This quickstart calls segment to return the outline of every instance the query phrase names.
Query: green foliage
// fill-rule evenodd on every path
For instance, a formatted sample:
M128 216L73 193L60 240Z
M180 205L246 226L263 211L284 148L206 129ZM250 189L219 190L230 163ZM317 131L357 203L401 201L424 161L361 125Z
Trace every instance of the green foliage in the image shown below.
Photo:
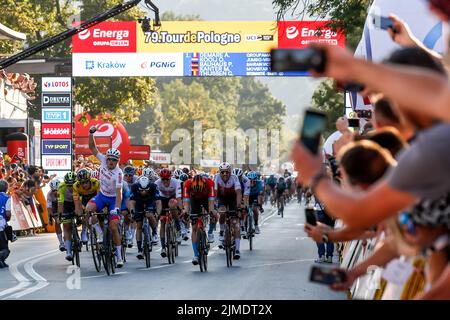
M329 79L324 81L320 84L316 90L313 95L312 100L313 107L318 109L327 113L328 118L327 125L327 129L324 135L326 137L337 130L335 124L337 119L343 114L344 110L344 94L336 91L334 87L333 80Z

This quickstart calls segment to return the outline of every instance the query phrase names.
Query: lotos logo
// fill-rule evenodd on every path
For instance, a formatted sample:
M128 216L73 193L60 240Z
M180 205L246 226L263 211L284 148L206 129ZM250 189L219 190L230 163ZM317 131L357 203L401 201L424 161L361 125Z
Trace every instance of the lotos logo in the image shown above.
M44 87L47 88L51 87L51 83L47 81L44 82Z
M299 34L299 32L295 26L291 26L286 29L286 36L288 39L292 39L296 38Z
M78 34L78 38L81 40L86 40L91 34L90 30L88 29L82 31Z

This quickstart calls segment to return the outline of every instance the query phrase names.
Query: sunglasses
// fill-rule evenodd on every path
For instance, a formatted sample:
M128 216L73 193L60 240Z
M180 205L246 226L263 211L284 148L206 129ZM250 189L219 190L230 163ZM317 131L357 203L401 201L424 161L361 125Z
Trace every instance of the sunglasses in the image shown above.
M406 228L406 231L411 235L415 235L416 233L416 229L414 221L413 222L411 214L407 213L403 213L399 215L398 221L401 227Z
M163 181L169 181L171 179L165 178L160 179Z
M90 181L88 180L86 181L81 182L81 184L86 185L86 184L90 184Z
M108 162L109 161L117 162L118 160L114 158L107 158Z
M128 177L126 176L130 177L133 177L133 174L126 174L123 176Z
M228 175L231 173L227 171L221 171L220 174L222 175L226 175L224 174Z

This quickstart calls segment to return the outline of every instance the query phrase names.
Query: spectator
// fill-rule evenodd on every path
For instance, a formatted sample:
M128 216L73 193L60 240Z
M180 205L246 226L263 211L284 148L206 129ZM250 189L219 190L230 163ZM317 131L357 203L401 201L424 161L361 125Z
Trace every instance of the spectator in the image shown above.
M6 193L8 190L8 183L4 180L0 180L0 269L8 266L5 262L10 252L8 246L7 228L8 229L7 221L9 221L11 217L11 204L10 197Z

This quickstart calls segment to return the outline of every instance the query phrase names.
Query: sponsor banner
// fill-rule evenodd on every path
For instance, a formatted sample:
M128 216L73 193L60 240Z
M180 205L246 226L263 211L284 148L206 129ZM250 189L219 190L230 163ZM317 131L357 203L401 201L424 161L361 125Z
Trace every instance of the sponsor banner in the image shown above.
M114 76L183 76L183 53L124 53L120 54L116 53L106 53L101 55L92 53L73 53L73 76L95 76L99 77L103 76L107 77Z
M42 92L71 92L71 78L69 77L43 77L42 80Z
M219 160L205 159L201 159L200 164L201 167L209 168L212 167L218 167L220 165L221 161Z
M85 30L72 37L72 52L136 52L136 34L137 22L133 21L123 21L117 22L105 21L95 26ZM139 28L140 33L142 33L141 28Z
M42 139L71 139L72 137L72 125L70 124L42 124Z
M155 163L162 164L170 164L171 162L171 154L169 153L161 153L151 152L150 156Z
M92 153L90 149L89 148L88 137L75 137L75 141L74 152L77 156L80 155L92 155ZM96 143L96 146L100 153L106 153L106 152L110 147L111 149L112 141L111 137L99 136L94 136L94 139Z
M281 73L271 72L270 67L271 62L270 53L262 52L254 52L250 53L188 53L184 55L184 76L263 76L303 76L308 73L298 72Z
M55 140L51 139L53 140L42 140L42 154L72 154L71 140Z
M71 170L72 168L72 156L70 155L42 155L42 165L44 169L49 170Z
M129 159L136 160L149 160L150 158L150 146L146 145L130 145L129 154Z
M137 32L137 52L247 52L268 52L273 48L277 46L277 23L272 21L164 21L161 28L156 32L149 33Z
M69 108L42 108L42 122L43 124L48 123L71 123L72 119L71 115L72 115L71 109Z
M69 93L43 93L42 96L42 107L71 107L71 94Z
M329 21L278 21L278 48L295 49L300 48L304 48L314 43L320 43L333 45L343 47L345 47L345 39L344 32L340 30L333 31L331 27L328 27Z

